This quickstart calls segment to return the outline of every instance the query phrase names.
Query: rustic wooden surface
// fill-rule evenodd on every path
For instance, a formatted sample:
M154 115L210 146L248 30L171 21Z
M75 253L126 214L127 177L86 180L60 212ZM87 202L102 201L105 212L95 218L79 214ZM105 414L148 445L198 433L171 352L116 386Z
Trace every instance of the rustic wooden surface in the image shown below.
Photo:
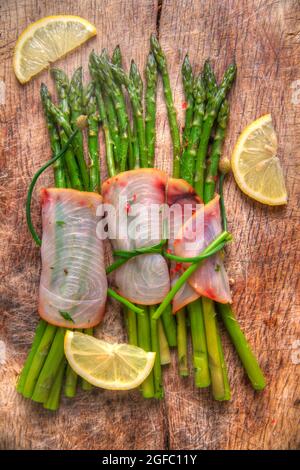
M295 449L299 444L299 376L300 348L298 283L299 279L299 214L298 201L300 149L300 103L299 32L300 6L298 0L163 0L161 9L155 0L70 1L1 0L0 79L5 85L5 96L0 96L1 203L0 366L0 448L29 449ZM26 228L24 205L28 184L35 171L49 155L49 146L39 99L39 88L41 81L52 83L47 71L25 86L18 86L11 67L12 53L16 39L25 26L43 16L68 12L80 15L96 24L98 36L61 62L69 73L80 64L84 66L87 79L87 58L91 49L112 48L120 42L127 67L132 56L143 67L147 51L150 32L157 30L169 61L171 80L181 123L183 116L180 65L187 50L197 72L207 56L211 57L219 78L227 64L234 58L238 66L238 77L231 95L231 117L225 151L229 156L240 130L253 119L271 111L279 138L279 152L284 168L290 201L286 208L267 208L242 196L231 177L226 184L226 193L230 229L234 234L235 242L228 251L228 266L230 275L234 280L234 307L240 322L266 373L268 385L263 393L256 393L251 389L225 332L222 333L233 398L226 404L213 402L209 392L195 390L192 376L186 380L178 378L175 361L164 373L165 399L160 402L145 401L135 392L123 394L94 390L90 394L80 393L74 400L64 400L58 413L53 414L22 398L15 391L15 383L32 339L37 320L36 305L40 263L39 250L35 248ZM157 165L170 170L171 146L164 105L160 86L159 95L157 129L158 134ZM105 321L98 334L107 339L125 339L121 316L116 306L109 305ZM37 204L34 208L35 220L40 220ZM42 183L52 183L50 172Z

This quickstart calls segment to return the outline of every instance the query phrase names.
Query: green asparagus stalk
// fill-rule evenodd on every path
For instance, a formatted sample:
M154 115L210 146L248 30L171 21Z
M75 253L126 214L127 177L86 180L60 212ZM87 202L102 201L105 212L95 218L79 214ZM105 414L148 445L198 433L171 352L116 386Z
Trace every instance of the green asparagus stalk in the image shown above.
M220 354L220 342L218 338L219 334L216 319L216 314L213 302L203 296L202 300L203 312L206 335L209 365L212 383L212 391L213 395L216 400L222 401L227 399L227 392L226 381L224 381L223 370L223 363L222 354Z
M60 137L62 145L65 145L72 133L72 129L70 125L66 119L64 115L52 102L46 85L42 84L41 87L41 96L44 103L45 108L51 117L53 121L57 123L60 127ZM64 158L65 159L71 183L71 186L75 189L82 190L83 188L80 175L78 166L73 153L72 148L66 151Z
M122 68L112 65L111 66L112 71L117 81L123 85L127 88L131 103L132 106L134 123L139 147L139 159L141 167L147 167L148 165L146 144L145 137L145 131L143 115L142 97L143 91L143 85L140 74L136 65L133 60L131 63L129 78L125 73Z
M215 95L208 100L203 122L203 126L198 150L196 163L195 184L195 188L199 196L203 199L204 185L204 181L205 159L206 159L209 141L213 125L217 116L221 105L234 80L236 73L236 64L231 64L227 69L224 75L222 82Z
M64 356L64 340L65 328L57 328L55 335L46 359L37 381L35 385L33 393L31 399L36 402L45 403L48 398L50 391L56 377L59 367Z
M162 314L162 321L165 333L167 338L168 344L171 347L176 347L177 345L177 333L175 316L172 313L172 309L170 304L164 311Z
M227 330L234 345L251 383L255 390L264 390L266 383L265 378L256 358L251 349L243 333L240 328L230 304L218 304L217 307Z
M108 123L106 111L104 103L103 97L99 83L97 81L94 81L96 99L101 122L102 122L102 126L104 134L106 151L106 159L108 171L110 177L115 175L116 173L115 163L113 153L113 143L111 138L110 129ZM91 67L91 74L95 76Z
M193 362L195 377L195 385L200 388L208 387L210 384L210 376L208 364L208 357L206 340L202 307L201 300L196 300L188 305L187 309L189 314L191 329L192 342L193 354Z
M129 141L128 140L128 117L124 97L119 86L115 83L111 68L111 65L103 54L99 57L93 51L90 56L90 61L94 70L101 82L105 87L105 89L113 101L118 118L120 136L119 155L120 166L119 164L120 171L124 171L126 167L126 161Z
M64 374L66 367L66 362L65 358L63 358L60 365L53 384L48 397L44 404L44 408L52 411L56 411L59 407L60 402L61 390L63 379Z
M185 148L182 155L181 168L181 177L186 180L189 184L193 185L197 151L199 143L202 127L203 120L205 109L205 101L206 97L204 83L203 78L201 74L199 74L195 81L193 90L194 96L194 111L192 121L190 125L189 139Z
M42 85L41 90L41 98L44 111L45 118L49 133L50 143L52 154L55 155L59 152L61 148L60 144L60 140L58 131L54 123L51 115L47 107L47 102L50 97L48 90ZM53 165L55 184L58 187L66 187L66 182L63 159L59 157Z
M178 364L179 374L182 376L189 376L188 363L187 337L187 331L186 318L185 309L181 309L176 313L177 325L177 336L178 358Z
M70 83L69 85L69 80L67 76L63 70L56 68L51 68L51 75L54 80L59 101L59 108L62 112L69 123L70 119L71 113L68 99L69 91Z
M111 60L113 64L117 66L122 67L122 57L120 47L121 46L117 45L114 50L112 55L112 59Z
M206 91L207 97L208 100L212 99L215 95L218 89L217 81L212 67L210 62L208 58L204 64L203 72L203 76L205 84Z
M98 132L99 124L99 114L97 109L97 105L96 98L94 92L94 84L90 83L85 91L84 96L84 104L88 122L88 147L90 160L89 167L89 190L99 193L101 189L100 186L100 177L99 154Z
M149 309L150 321L151 343L151 350L156 353L154 365L153 370L154 394L155 398L163 398L164 394L163 392L162 375L161 367L160 350L160 346L158 326L158 321L152 318L155 310L155 306L151 306Z
M35 386L48 354L57 330L55 326L48 324L47 325L42 338L36 350L29 369L24 385L23 392L23 396L26 398L31 398L35 388Z
M71 123L74 130L77 126L77 120L79 116L83 115L83 95L82 72L82 67L79 67L74 73L71 79L68 96L71 113ZM80 171L82 182L83 188L88 191L89 185L89 177L84 157L83 139L82 132L78 132L74 140L74 149Z
M162 77L165 99L166 103L171 134L173 146L173 177L178 178L180 174L180 156L181 152L180 135L175 106L174 105L171 88L166 58L164 53L155 35L153 33L150 40L151 49L157 63L160 72Z
M17 390L19 393L23 393L25 384L29 370L30 370L32 363L44 334L47 324L44 320L40 320L37 326L35 333L34 339L29 353L18 380L17 385Z
M78 375L76 373L71 367L68 363L66 370L66 375L64 387L64 395L69 398L73 398L76 394L77 390ZM82 330L78 330L76 331L80 331Z
M219 163L220 158L223 144L225 136L225 133L229 116L229 105L227 100L224 100L220 108L217 119L217 127L211 151L210 157L207 164L207 168L204 187L204 202L207 203L212 199L214 195Z
M231 398L231 392L228 377L227 371L227 367L225 362L224 353L222 345L220 333L218 324L216 321L217 333L217 339L219 352L220 362L222 370L223 379L224 387L225 392L223 401L229 401Z
M137 315L138 335L138 345L147 352L151 350L151 342L150 325L150 321L148 309L144 308L141 314ZM141 386L142 390L142 393L145 398L153 398L155 393L154 386L153 373L150 374Z
M157 319L158 325L159 345L160 355L160 359L161 365L166 365L170 363L171 362L171 358L170 351L167 339L165 333L163 325L161 319Z
M129 344L137 346L138 345L137 330L137 321L135 312L129 309L125 309L126 320L127 332L128 336L128 340Z
M146 82L145 105L146 109L145 122L145 131L146 143L148 159L148 166L153 168L154 164L155 155L156 121L156 102L157 80L157 65L153 54L150 52L147 59L146 69L145 73L146 77Z
M193 73L191 65L188 54L186 54L182 66L182 80L185 97L186 102L185 121L185 125L183 133L183 150L187 147L189 140L190 133L192 126L193 117L194 111L194 94L193 90L194 86L194 80Z

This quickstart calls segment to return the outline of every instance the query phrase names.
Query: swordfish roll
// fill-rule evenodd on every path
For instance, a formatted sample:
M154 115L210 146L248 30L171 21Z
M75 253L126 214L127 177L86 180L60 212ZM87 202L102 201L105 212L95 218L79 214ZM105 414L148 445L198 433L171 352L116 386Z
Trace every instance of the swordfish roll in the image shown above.
M108 204L114 209L114 213L108 216L108 225L109 237L113 246L114 250L132 251L136 249L144 248L159 244L163 238L163 225L166 202L166 189L168 177L165 172L155 169L140 169L124 172L106 181L101 188L106 208ZM161 302L167 294L170 288L170 282L167 262L161 254L146 254L137 256L128 261L116 270L114 274L114 281L116 289L120 294L132 302L143 305L154 305Z
M218 194L214 199L197 211L182 227L174 243L175 254L184 257L192 257L196 256L208 246L222 231L219 197ZM232 303L228 277L223 264L222 254L218 253L203 261L197 270L189 279L189 283L198 294L207 297L220 303Z
M183 179L170 178L168 181L167 200L170 212L169 225L169 232L168 249L172 254L174 251L174 245L175 237L186 220L194 214L202 202L192 186ZM182 308L200 297L200 293L199 295L187 281L176 294L172 302L172 310L174 314ZM185 270L184 264L173 261L170 264L170 273L171 285L175 284L178 278L182 275Z
M86 328L95 326L102 320L105 310L107 291L107 282L105 270L103 240L99 239L96 234L97 217L96 213L97 209L102 203L102 197L96 193L79 191L71 189L48 188L41 191L43 233L41 250L42 266L39 293L39 315L49 323L57 326L73 328Z

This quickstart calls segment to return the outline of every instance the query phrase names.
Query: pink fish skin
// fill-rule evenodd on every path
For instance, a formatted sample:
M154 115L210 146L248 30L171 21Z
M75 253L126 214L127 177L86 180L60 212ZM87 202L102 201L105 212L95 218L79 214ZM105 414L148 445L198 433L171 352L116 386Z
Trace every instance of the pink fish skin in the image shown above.
M214 199L197 211L181 228L174 243L174 250L176 255L184 257L192 257L196 256L216 238L222 231L219 197L217 194ZM189 284L199 295L207 297L220 303L231 303L232 301L228 277L223 263L222 254L217 253L216 255L212 256L203 262L197 270L189 279ZM196 223L201 219L203 222L203 229L200 231L195 230Z

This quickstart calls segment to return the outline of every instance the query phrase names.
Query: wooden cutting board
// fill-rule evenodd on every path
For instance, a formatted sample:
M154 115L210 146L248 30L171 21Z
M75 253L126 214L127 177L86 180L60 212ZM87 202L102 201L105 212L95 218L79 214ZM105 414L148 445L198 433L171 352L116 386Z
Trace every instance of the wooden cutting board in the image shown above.
M299 412L300 404L299 381L300 346L298 281L299 277L299 203L300 121L300 35L299 31L300 7L298 0L164 0L158 3L153 0L65 0L61 1L1 0L0 79L1 222L0 383L0 448L9 449L295 449L299 441ZM268 385L264 393L255 393L251 388L227 336L222 329L222 335L232 391L231 403L214 403L209 391L198 391L193 385L193 376L183 380L177 375L175 355L171 366L164 370L165 400L149 401L142 399L138 392L116 393L94 390L90 393L81 393L73 400L64 399L59 412L53 414L19 396L15 390L16 379L25 359L37 321L36 305L40 266L39 251L34 245L26 227L24 204L29 182L36 170L50 155L48 139L39 98L39 87L43 80L53 89L49 73L45 72L25 86L18 85L12 70L12 54L17 37L29 23L47 15L64 13L75 14L86 18L97 26L98 36L59 63L69 74L82 63L87 81L88 53L94 48L99 51L106 46L110 51L120 43L127 69L132 57L143 69L148 50L150 33L157 30L168 59L173 91L181 124L183 119L180 67L187 50L197 73L206 58L210 56L219 78L227 65L235 58L238 68L238 76L231 94L231 117L224 153L229 155L242 128L252 120L271 111L279 139L279 154L283 165L289 196L288 206L280 208L270 208L254 202L242 195L231 176L227 181L225 194L230 227L235 239L228 252L227 264L230 275L234 280L234 307L240 323L266 374ZM166 170L171 169L171 148L164 101L160 84L158 96L157 141L157 165ZM105 321L97 333L107 339L125 339L121 313L115 305L109 304ZM50 171L40 184L52 184L52 176ZM35 223L39 224L39 210L37 202L34 206Z

